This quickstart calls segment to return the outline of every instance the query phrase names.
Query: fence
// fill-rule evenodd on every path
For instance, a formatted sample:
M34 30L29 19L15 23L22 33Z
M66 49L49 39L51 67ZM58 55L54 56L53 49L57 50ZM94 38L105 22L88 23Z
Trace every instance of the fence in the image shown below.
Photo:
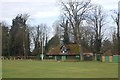
M106 62L112 62L116 63L120 62L120 55L106 56L96 55L97 60L96 58L97 61ZM27 57L23 56L1 56L1 58L0 56L1 60L27 60L25 59L31 60L29 59L36 60L40 60L40 57L38 56L25 56ZM66 59L65 55L63 58L62 56L62 60L65 60ZM56 56L55 59L56 61ZM48 59L47 57L46 59ZM68 58L68 57L67 56L67 58ZM54 59L54 58L53 57L53 59Z
M22 60L29 59L27 60L32 59L40 59L36 56L25 56L27 57L23 56L1 56L1 60Z
M111 56L101 56L101 61L104 62L112 62L116 63L120 62L120 55L115 55Z

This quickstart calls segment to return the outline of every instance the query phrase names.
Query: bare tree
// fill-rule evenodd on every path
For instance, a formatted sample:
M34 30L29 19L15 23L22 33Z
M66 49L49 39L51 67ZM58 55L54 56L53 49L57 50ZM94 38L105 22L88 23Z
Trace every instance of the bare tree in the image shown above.
M93 52L94 46L94 42L95 38L94 40L95 33L93 29L89 26L82 26L80 30L81 34L80 32L81 40L81 44L83 48L83 51L88 52Z
M116 31L114 31L112 35L112 51L115 55L116 54L118 53L118 41L116 40L118 40Z
M70 23L71 26L73 30L74 40L74 42L78 44L80 48L81 53L80 51L81 59L82 61L83 57L82 59L82 53L83 53L81 44L80 39L80 24L83 19L84 21L84 17L85 13L91 9L91 5L90 4L91 0L84 1L82 0L78 1L80 0L68 0L65 2L66 1L61 1L61 5L63 12L63 13L66 17Z
M69 2L69 0L65 2L61 1L62 11L63 9L63 14L66 16L70 23L73 29L74 39L76 44L77 43L80 47L80 34L79 36L80 32L80 23L84 18L84 14L90 9L91 5L90 4L90 0L86 1L81 1L75 0L77 1L71 0Z
M47 44L47 39L48 39L48 30L47 30L47 25L43 24L38 25L37 27L33 27L30 33L31 36L31 40L34 45L34 49L33 49L33 55L36 55L42 53L42 51L44 52L45 51L45 49L43 49L46 45ZM33 46L33 45L32 45ZM42 47L43 47L43 48ZM42 50L43 49L43 50Z
M59 24L62 29L63 29L63 34L64 32L63 36L64 40L63 41L64 44L69 44L69 31L68 27L70 27L68 25L69 23L67 19L65 17L61 16L60 23Z
M118 54L120 54L120 21L119 23L120 17L120 13L119 13L116 11L113 12L115 13L111 16L115 23L116 23L117 27L117 36L118 48Z
M30 32L31 39L32 43L31 41L32 47L31 45L32 49L34 46L33 52L34 56L35 54L41 52L39 50L40 44L40 40L39 39L40 35L39 26L37 27L33 27L31 31ZM33 46L33 44L34 44L34 45Z
M99 4L98 6L94 6L93 10L90 11L88 15L89 15L87 21L90 26L91 24L91 26L95 32L95 51L96 53L100 53L102 40L103 39L103 35L102 30L103 26L107 23L106 20L106 14L105 14L103 9Z

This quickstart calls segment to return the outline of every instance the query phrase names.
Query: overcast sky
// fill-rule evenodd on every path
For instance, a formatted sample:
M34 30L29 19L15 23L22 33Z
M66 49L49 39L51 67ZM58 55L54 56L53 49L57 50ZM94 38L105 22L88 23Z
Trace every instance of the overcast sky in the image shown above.
M57 2L59 0L0 0L0 21L4 21L9 25L13 24L12 23L12 19L14 19L17 14L21 14L22 12L22 14L26 13L30 15L29 19L28 20L27 24L34 25L38 25L42 23L44 23L48 25L48 26L52 26L53 23L57 20L58 20L60 14L60 10L58 5ZM118 8L118 1L120 0L92 0L92 3L97 4L99 4L103 6L106 11L113 10L113 9L117 10Z
M46 23L46 24L51 26L55 20L57 20L60 13L59 7L57 5L56 1L59 1L57 0L0 0L0 10L1 8L0 13L1 13L0 17L0 20L4 21L8 24L11 25L12 21L12 20L17 14L22 13L26 13L30 15L28 22L28 24L35 25L37 25L41 23ZM118 1L120 0L92 0L92 3L99 4L103 6L104 8L104 9L108 10L115 9L117 10L118 6Z

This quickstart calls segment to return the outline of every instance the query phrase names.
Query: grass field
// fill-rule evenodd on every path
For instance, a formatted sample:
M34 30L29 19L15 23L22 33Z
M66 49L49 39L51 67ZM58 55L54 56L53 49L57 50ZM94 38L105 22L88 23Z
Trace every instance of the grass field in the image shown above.
M118 76L118 64L116 63L109 63L93 62L53 62L43 61L27 60L3 60L2 63L2 77L5 78L117 78Z

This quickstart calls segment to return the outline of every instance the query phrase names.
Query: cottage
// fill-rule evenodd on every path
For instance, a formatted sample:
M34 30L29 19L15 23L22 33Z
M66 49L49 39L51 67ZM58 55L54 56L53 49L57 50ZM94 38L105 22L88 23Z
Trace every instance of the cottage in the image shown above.
M74 61L78 60L76 61L80 60L80 49L79 45L75 44L67 44L69 45L65 45L61 46L59 45L55 47L51 48L50 49L46 55L47 59L53 59L57 61L61 60L63 61L70 60L74 60Z

